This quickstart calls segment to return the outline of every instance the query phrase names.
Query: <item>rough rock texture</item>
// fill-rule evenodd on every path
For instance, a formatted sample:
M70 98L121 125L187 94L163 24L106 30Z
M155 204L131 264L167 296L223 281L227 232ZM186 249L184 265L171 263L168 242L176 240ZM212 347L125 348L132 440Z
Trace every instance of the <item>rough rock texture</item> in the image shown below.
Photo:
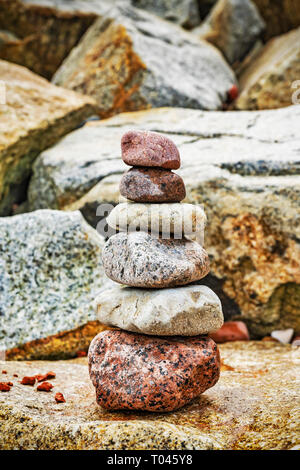
M220 370L220 358L217 346L212 339L206 336L200 336L187 338L177 337L167 338L151 337L123 331L104 331L96 336L91 343L89 350L89 370L91 379L96 391L96 401L101 407L111 410L136 410L155 412L173 411L185 405L209 388L215 385L219 378Z
M240 77L240 95L238 99L235 103L236 108L241 109L269 109L290 106L293 102L293 93L299 105L300 71L300 26L299 28L279 37L270 40L261 50L255 58L243 72ZM293 82L297 83L296 89L292 87Z
M132 5L136 7L144 9L161 17L166 20L171 21L189 29L195 26L200 23L200 18L197 0L132 0Z
M293 328L300 332L299 223L299 196L300 190L299 175L300 147L299 134L300 106L291 106L283 109L253 112L207 112L184 109L155 109L137 113L126 113L104 121L91 123L65 137L61 142L38 158L30 187L29 196L32 208L45 207L67 207L80 208L93 224L97 225L101 217L95 213L99 203L119 203L119 182L126 167L120 157L119 142L125 131L132 129L155 130L171 137L179 148L182 164L178 172L185 182L187 193L186 202L203 204L209 220L205 233L205 246L211 258L211 276L205 279L223 301L225 318L245 321L252 335L265 336L275 329ZM86 168L87 156L90 155L90 166ZM43 192L42 188L51 186L51 191Z
M32 213L10 217L0 218L0 283L1 287L0 308L0 351L6 350L7 358L12 359L65 358L75 356L78 350L86 349L94 335L104 328L95 319L93 301L103 284L104 274L100 256L104 239L86 223L79 212L70 213L46 210L42 210Z
M5 88L5 104L0 104L0 215L9 215L13 203L23 196L25 183L30 175L31 166L35 158L41 151L55 143L60 137L73 129L96 110L95 104L90 98L82 96L73 92L56 87L45 80L24 68L4 61L0 61L0 73L1 81Z
M262 33L265 25L256 7L251 0L219 0L203 23L193 31L199 37L206 40L220 49L230 64L241 61L250 50Z
M188 108L220 109L227 98L227 92L235 82L234 74L229 67L218 50L205 41L201 41L191 33L186 32L179 27L156 17L139 9L130 8L123 5L117 10L110 11L108 16L98 20L89 29L58 70L53 79L56 84L86 93L96 99L100 109L100 117L106 117L124 111L131 111L162 106L184 106Z
M193 241L185 239L162 239L144 232L132 232L130 233L118 233L110 237L103 248L102 259L106 275L111 279L119 283L135 287L158 288L171 287L185 285L203 278L209 271L209 259L206 251L197 243Z
M289 31L299 26L300 26L300 5L298 1L292 0L251 0L255 3L266 23L266 30L264 36L266 40L274 36L276 36Z
M151 231L151 233L162 233L165 238L169 238L169 234L174 234L174 238L181 239L183 234L190 235L203 232L206 221L206 216L202 208L198 205L183 203L160 203L154 204L125 202L118 205L112 210L107 218L107 222L110 227L123 231L133 231L137 229L144 231Z
M185 198L186 194L184 182L180 176L168 170L149 168L133 168L125 173L122 178L120 184L120 194L130 200L137 202L147 202L151 203L160 202L179 202Z
M136 289L118 286L107 289L97 296L95 302L97 306L97 316L100 322L107 325L118 327L124 330L152 335L163 335L172 336L176 335L193 336L210 333L219 329L223 323L223 315L220 301L215 293L205 285L193 285L172 289L162 289L158 290Z
M176 146L169 138L157 133L144 131L129 131L122 136L121 143L122 159L127 165L134 166L159 167L169 169L178 169L180 166L180 155Z
M0 369L7 369L6 380L12 380L14 385L9 392L0 394L0 445L2 449L128 449L245 449L292 449L299 444L299 408L297 404L300 389L295 379L298 373L300 349L271 342L239 342L219 345L223 363L219 382L190 404L176 412L160 414L156 413L112 412L103 409L96 404L94 387L89 379L86 359L55 362L0 362ZM37 393L34 388L20 385L13 374L33 376L50 370L56 371L56 379L52 382L55 387L51 393ZM56 405L54 397L57 392L63 393L67 403Z
M25 66L38 74L50 79L61 64L63 60L77 43L83 34L99 15L103 15L111 5L111 0L83 0L61 0L0 0L0 28L4 28L19 36L4 44L0 45L0 58Z

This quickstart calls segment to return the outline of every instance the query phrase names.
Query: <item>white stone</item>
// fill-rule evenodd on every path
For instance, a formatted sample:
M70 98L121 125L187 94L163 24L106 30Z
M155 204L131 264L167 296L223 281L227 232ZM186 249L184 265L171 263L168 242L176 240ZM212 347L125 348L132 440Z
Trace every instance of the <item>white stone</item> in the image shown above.
M172 336L176 335L191 336L210 333L220 328L223 323L223 317L221 303L217 295L209 287L202 285L194 285L165 289L141 289L117 286L106 290L99 294L95 301L97 308L97 315L100 322L129 331L153 335L163 335Z
M107 218L108 225L115 229L123 231L135 231L138 229L144 231L149 231L154 234L157 233L162 233L162 238L169 238L169 234L173 234L175 238L181 239L183 234L190 235L203 232L206 220L206 216L203 210L199 205L184 203L164 203L160 204L132 203L131 202L118 204L111 212Z

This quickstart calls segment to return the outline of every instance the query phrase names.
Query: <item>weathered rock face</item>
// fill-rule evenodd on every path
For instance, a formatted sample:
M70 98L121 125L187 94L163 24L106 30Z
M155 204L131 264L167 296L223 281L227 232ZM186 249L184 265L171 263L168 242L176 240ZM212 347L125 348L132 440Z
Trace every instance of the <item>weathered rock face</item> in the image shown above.
M86 359L54 362L0 362L0 369L8 370L4 380L10 380L15 384L8 393L0 393L0 445L2 449L144 449L148 450L157 449L291 449L299 443L299 432L297 428L300 418L297 404L299 392L295 378L298 374L300 349L271 342L239 342L219 345L223 363L219 382L189 405L178 411L169 413L111 412L104 410L96 404L94 387L89 379ZM52 381L54 388L51 393L40 393L33 387L28 387L18 384L22 377L45 373L50 370L56 371L56 379ZM63 393L67 403L56 404L54 397L57 392ZM20 378L12 377L16 372Z
M107 325L118 327L124 330L151 335L166 336L180 335L185 336L193 336L210 333L219 329L223 323L223 315L220 301L216 294L206 286L200 285L193 285L180 288L152 290L146 289L138 289L116 286L105 290L96 298L97 310L97 316L100 322Z
M219 379L220 369L220 356L217 346L213 340L206 336L199 336L187 338L177 337L164 338L141 335L120 331L104 331L96 336L91 343L89 350L89 370L91 379L96 391L96 401L102 407L111 410L137 410L155 412L162 412L171 411L180 408L208 389L214 386Z
M205 246L211 258L211 275L207 279L222 299L226 296L225 319L245 320L252 335L266 336L273 330L293 327L295 331L300 331L299 246L299 138L300 106L292 106L278 110L253 112L205 112L180 109L162 109L120 115L105 121L91 123L67 136L61 142L38 158L29 193L32 208L45 207L63 207L68 203L88 214L89 220L97 224L100 218L96 215L95 208L102 202L119 203L119 183L126 166L121 162L119 142L122 135L129 129L159 130L170 137L180 149L182 167L176 172L184 178L187 194L185 201L204 204L208 219L205 235ZM48 192L41 192L41 188L51 186L52 190ZM90 166L86 169L87 155L90 155ZM84 195L84 187L91 191ZM113 164L116 175L111 175ZM77 194L81 201L74 202Z
M188 108L213 109L221 109L227 97L227 92L235 81L234 74L222 57L218 50L204 41L198 40L194 35L139 9L122 6L111 11L108 16L98 20L91 26L78 45L70 54L56 73L53 79L56 84L85 93L95 98L99 106L101 117L105 117L124 111L131 111L162 106L184 106Z
M274 36L276 36L289 31L299 26L300 26L300 7L299 2L292 0L251 0L255 3L266 23L266 30L264 35L266 40Z
M233 64L242 60L255 43L262 33L265 25L256 7L251 0L219 0L203 23L193 31L197 36L206 40L220 49L230 64Z
M38 74L50 79L63 60L77 43L83 34L97 17L96 11L100 13L108 9L109 4L102 1L96 7L96 2L91 0L83 2L73 1L37 0L0 0L0 28L5 28L16 34L18 38L13 39L5 44L0 45L0 58L25 66Z
M200 18L197 0L132 0L132 5L136 7L144 9L161 17L166 20L171 21L189 29L195 26L200 23Z
M104 328L96 321L93 304L96 293L102 288L104 274L101 261L101 251L103 244L103 238L85 222L79 212L67 213L56 211L44 210L11 217L0 218L0 279L1 287L0 310L1 315L0 338L0 351L6 351L7 359L65 358L75 356L78 350L86 349L94 335Z
M6 103L0 105L0 215L9 215L13 203L18 201L19 197L24 193L23 185L27 180L30 174L32 164L36 156L43 150L52 145L62 136L74 128L95 111L96 107L94 102L90 98L82 96L73 92L56 87L24 68L4 61L0 61L0 76L6 90Z
M298 80L300 75L300 27L286 34L274 39L270 40L245 70L240 77L240 95L235 104L236 108L241 109L269 109L290 106L293 102L293 94L297 95L295 98L299 103L299 90L293 89L292 84ZM297 89L300 88L298 83Z
M209 271L209 260L207 252L197 243L193 241L185 239L164 239L153 236L145 232L132 232L130 233L118 233L110 237L104 247L102 257L105 272L108 277L116 282L130 286L149 288L161 288L179 286L187 284L202 279Z

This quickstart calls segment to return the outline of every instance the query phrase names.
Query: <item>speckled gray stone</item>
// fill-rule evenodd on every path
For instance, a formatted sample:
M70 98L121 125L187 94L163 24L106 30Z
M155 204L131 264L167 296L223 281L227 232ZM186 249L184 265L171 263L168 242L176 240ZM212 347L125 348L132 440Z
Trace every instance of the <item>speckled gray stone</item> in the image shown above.
M170 287L184 285L203 278L209 271L209 261L207 253L198 243L185 239L181 240L167 239L163 239L152 236L145 232L132 232L130 233L119 233L109 238L104 247L102 257L106 275L111 279L119 283L135 287L158 288Z
M104 281L104 273L101 261L101 252L104 241L102 237L86 223L79 212L65 212L46 210L40 210L35 212L0 219L0 350L10 351L14 348L25 348L34 341L37 354L30 357L38 357L38 341L45 342L51 336L54 342L45 356L54 357L68 357L76 354L76 347L81 350L80 341L74 341L77 329L96 320L92 303L96 294L101 288ZM74 331L70 347L60 339L56 344L54 337L61 333L65 333Z
M221 302L215 293L205 285L192 285L168 289L140 289L118 286L103 290L96 299L97 309L97 315L100 322L107 325L118 327L124 330L151 335L182 336L193 336L207 334L221 328L223 321Z

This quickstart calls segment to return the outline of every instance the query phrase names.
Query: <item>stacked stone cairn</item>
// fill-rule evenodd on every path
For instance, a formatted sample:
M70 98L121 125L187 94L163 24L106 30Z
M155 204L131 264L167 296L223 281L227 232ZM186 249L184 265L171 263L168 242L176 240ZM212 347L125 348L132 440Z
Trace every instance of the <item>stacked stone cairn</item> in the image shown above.
M195 283L209 273L209 255L195 239L204 228L206 218L202 207L181 202L186 195L183 179L172 171L180 168L180 155L174 143L165 136L152 132L128 131L121 140L122 156L125 163L133 167L123 175L120 185L120 193L126 200L115 207L107 218L108 226L120 231L109 238L105 245L102 256L106 275L118 284L100 293L96 300L98 319L104 324L118 328L103 331L94 338L89 348L89 367L91 379L96 389L96 399L98 404L109 410L137 410L163 412L179 409L219 381L220 359L217 344L207 335L223 326L223 317L220 299L206 286Z

